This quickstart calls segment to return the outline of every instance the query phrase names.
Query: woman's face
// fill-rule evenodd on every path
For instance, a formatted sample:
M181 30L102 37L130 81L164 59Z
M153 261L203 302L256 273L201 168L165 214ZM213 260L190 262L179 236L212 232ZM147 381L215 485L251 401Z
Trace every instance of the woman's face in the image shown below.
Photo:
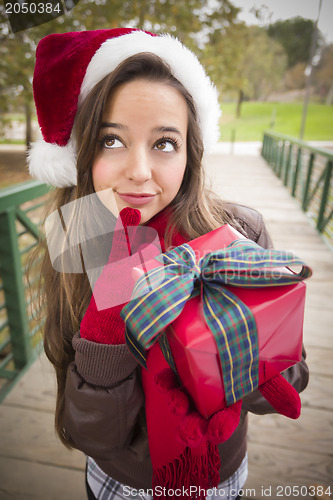
M177 195L183 179L187 158L186 142L188 122L186 100L175 88L165 84L139 79L119 86L110 98L104 111L92 172L93 184L96 192L106 189L112 188L119 211L126 207L138 208L141 212L141 224L145 223L169 204Z

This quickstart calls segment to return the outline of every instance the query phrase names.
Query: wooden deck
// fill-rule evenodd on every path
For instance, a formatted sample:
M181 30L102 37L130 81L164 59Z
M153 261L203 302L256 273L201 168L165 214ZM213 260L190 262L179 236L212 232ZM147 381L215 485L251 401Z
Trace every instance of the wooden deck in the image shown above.
M304 336L311 376L309 386L302 395L303 410L300 419L293 421L279 415L265 416L251 415L249 433L249 476L245 488L244 497L257 499L302 497L308 499L317 497L306 493L304 487L312 485L330 486L333 493L333 255L299 207L260 157L256 156L233 156L218 154L206 158L213 188L226 199L241 202L258 209L264 216L276 248L292 250L312 267L314 274L308 283L308 289ZM56 440L53 428L53 416L55 385L52 371L45 357L41 356L19 382L0 407L0 500L82 500L86 499L84 485L84 457L78 452L69 452ZM292 493L292 486L299 487L299 496L296 489ZM327 498L318 491L320 498Z

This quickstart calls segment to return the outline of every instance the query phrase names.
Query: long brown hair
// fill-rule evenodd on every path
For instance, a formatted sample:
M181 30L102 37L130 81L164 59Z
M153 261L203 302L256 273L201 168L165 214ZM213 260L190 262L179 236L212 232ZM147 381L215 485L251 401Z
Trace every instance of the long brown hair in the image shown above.
M172 203L172 212L167 231L173 228L193 239L214 229L226 222L230 222L223 208L223 202L214 195L205 185L202 161L204 148L195 105L191 96L179 81L174 78L168 65L157 56L149 53L144 53L130 57L122 62L115 70L96 85L79 105L73 128L73 138L77 147L77 186L58 189L55 193L52 209L56 210L72 201L93 193L92 169L103 112L110 94L121 85L139 78L170 85L179 91L186 101L188 110L187 161L184 178L179 191ZM72 343L73 335L79 330L81 321L91 297L91 289L87 276L83 273L78 274L57 272L53 268L47 251L42 268L43 283L42 301L46 299L47 316L44 337L44 347L47 356L55 368L58 383L55 423L57 433L63 443L68 447L74 446L63 427L64 394L66 379L66 373L69 363L75 358Z

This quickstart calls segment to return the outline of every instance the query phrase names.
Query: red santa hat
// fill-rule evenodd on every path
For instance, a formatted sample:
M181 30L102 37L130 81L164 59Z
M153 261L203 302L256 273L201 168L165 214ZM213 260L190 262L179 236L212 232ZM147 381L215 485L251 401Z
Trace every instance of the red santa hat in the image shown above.
M173 76L187 89L193 98L197 109L205 150L208 151L218 140L220 110L217 91L196 56L177 39L169 35L157 35L140 30L124 28L52 34L42 39L37 48L33 87L38 120L43 138L32 145L28 155L29 170L31 175L52 186L61 187L76 185L77 180L76 165L76 149L71 133L78 105L95 85L111 72L124 60L130 56L144 52L156 54L170 66Z

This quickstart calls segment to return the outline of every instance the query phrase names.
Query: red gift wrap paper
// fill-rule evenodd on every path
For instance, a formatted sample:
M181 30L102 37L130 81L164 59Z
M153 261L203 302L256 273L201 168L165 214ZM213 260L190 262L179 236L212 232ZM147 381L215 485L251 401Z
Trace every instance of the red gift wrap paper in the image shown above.
M231 290L238 298L250 308L255 318L258 332L259 354L259 386L263 383L301 360L302 350L303 324L306 288L304 281L293 285L259 288L243 288L227 285L226 288ZM166 330L169 343L180 380L192 398L197 409L203 417L207 418L217 411L223 409L226 405L220 359L215 340L204 319L202 299L199 295L188 300L181 314ZM198 259L209 253L226 247L237 239L246 238L233 228L227 224L188 243L194 250ZM139 267L133 269L133 276L136 280L146 271L162 265L153 260L145 264L145 270Z

